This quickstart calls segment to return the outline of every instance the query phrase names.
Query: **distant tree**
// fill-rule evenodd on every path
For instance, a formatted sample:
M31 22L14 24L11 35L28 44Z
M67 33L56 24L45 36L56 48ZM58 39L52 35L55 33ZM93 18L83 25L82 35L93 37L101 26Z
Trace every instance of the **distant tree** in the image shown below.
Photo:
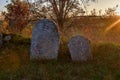
M96 9L92 9L94 10L91 10L91 16L97 16L97 14Z
M99 12L99 16L102 16L102 9L100 9Z
M105 11L105 15L108 16L112 16L116 15L116 12L115 12L118 6L117 4L115 7L106 9Z
M7 10L7 13L4 13L5 17L5 20L8 21L9 25L8 28L10 31L20 33L25 27L28 23L29 19L29 6L26 2L19 0L11 0L11 3L6 6Z
M84 16L86 12L82 7L80 10L80 16Z

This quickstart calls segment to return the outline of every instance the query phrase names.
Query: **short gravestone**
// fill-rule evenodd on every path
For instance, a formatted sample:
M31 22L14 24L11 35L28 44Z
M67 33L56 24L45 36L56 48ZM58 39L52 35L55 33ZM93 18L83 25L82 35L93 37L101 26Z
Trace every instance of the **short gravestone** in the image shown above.
M58 30L56 24L52 21L48 19L43 19L39 21L34 28L32 32L31 48L31 52L30 57L32 59L57 59L59 46L60 40L60 38Z
M86 38L82 36L77 36L73 37L69 42L68 45L72 60L75 61L81 61L79 62L86 61L92 59L91 49L90 45L90 41Z

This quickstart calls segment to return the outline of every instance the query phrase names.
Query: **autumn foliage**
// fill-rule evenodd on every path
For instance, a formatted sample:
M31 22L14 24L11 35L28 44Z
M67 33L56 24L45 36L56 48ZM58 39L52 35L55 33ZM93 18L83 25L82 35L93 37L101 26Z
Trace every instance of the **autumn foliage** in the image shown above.
M19 32L20 33L25 27L28 23L29 19L29 13L30 15L29 10L29 5L25 2L18 0L15 1L13 0L12 3L11 3L6 6L7 8L8 13L6 13L6 18L5 16L6 22L7 20L9 24L8 29L13 32Z

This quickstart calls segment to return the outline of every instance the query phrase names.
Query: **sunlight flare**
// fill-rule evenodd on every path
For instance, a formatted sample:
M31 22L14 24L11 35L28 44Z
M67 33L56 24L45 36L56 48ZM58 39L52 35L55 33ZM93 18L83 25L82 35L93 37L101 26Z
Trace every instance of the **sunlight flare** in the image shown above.
M105 29L105 33L116 27L115 24L116 26L119 22L120 24L120 19L119 19L116 21Z

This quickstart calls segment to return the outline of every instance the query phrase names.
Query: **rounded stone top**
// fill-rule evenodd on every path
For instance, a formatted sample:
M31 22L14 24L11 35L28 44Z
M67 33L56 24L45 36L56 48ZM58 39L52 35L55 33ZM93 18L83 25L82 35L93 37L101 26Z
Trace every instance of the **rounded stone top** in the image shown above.
M88 41L90 44L90 40L83 36L79 35L72 37L70 41L73 41L71 42L75 41L75 42L79 40L80 41Z
M47 30L49 32L58 32L58 29L56 23L52 20L50 20L45 18L37 22L37 24L36 24L34 29L39 29L37 30L46 31Z

